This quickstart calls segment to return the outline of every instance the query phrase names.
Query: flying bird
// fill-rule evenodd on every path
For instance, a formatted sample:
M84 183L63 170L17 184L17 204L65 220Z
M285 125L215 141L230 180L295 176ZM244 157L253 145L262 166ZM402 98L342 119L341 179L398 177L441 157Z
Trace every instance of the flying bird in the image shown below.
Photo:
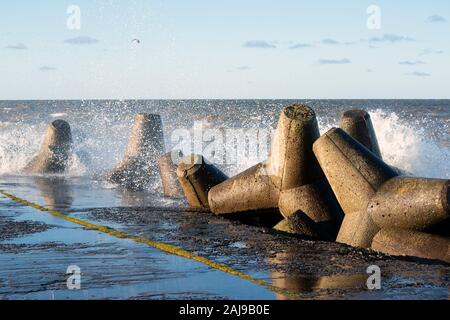
M132 40L132 43L136 43L139 44L142 42L138 39L136 38Z

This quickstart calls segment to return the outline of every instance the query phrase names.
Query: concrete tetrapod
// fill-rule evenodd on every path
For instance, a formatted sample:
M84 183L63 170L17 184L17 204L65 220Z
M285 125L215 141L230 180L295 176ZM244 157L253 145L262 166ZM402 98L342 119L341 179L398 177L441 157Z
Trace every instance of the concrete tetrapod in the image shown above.
M203 156L197 155L191 155L184 158L181 162L177 169L177 175L186 198L190 206L194 208L209 208L208 199L208 193L212 187L213 187L229 178L221 171L213 165L206 161Z
M281 114L279 119L266 168L268 174L281 191L298 187L315 182L323 177L323 173L312 150L313 143L320 137L320 133L315 113L311 108L305 105L293 105L285 108Z
M68 161L71 155L72 149L72 137L70 125L65 120L56 120L51 123L47 129L42 143L38 153L27 165L24 169L24 172L36 174L57 173L62 173L67 169Z
M277 208L280 191L297 187L314 182L324 176L312 151L312 144L320 135L316 118L314 111L305 105L293 105L284 109L280 117L276 131L269 159L265 162L257 165L221 184L211 189L209 196L209 202L212 211L217 214L228 214L262 209Z
M381 228L397 228L420 231L427 231L449 220L450 218L450 180L430 179L410 177L396 177L385 182L379 189L369 203L368 207L368 211L371 216L373 221Z
M380 158L382 158L381 153L376 135L371 119L370 114L364 110L348 110L341 114L340 124L340 128L371 151Z
M437 260L441 260L450 263L450 238L438 236L416 231L397 229L383 229L373 238L372 249L383 253L395 256L409 256Z
M287 233L304 236L317 239L328 240L334 240L334 237L331 235L322 227L301 211L298 211L293 213L288 217L283 220L274 227L275 230Z
M381 185L386 181L396 176L396 172L379 158L341 129L333 128L316 141L313 148L319 162L345 215L336 241L357 247L369 248L373 238L379 229L373 221L367 211L369 201Z
M164 139L161 119L159 115L141 113L137 115L134 124L125 153L124 159L111 171L107 178L110 182L115 183L132 190L141 190L145 188L155 175L156 164L159 158L164 152Z
M216 186L209 191L208 200L211 211L216 214L223 215L232 214L238 212L242 212L266 209L272 209L278 207L279 193L279 188L273 182L268 175L264 164L259 164Z
M342 222L343 214L341 209L325 177L315 183L306 185L300 187L282 191L280 195L278 207L282 215L286 218L299 210L305 214L321 228L331 236L335 238Z
M178 179L177 173L176 173L178 165L181 161L183 157L182 151L178 150L173 151L165 154L158 160L158 164L160 176L162 184L163 190L164 195L170 197L183 197L183 190Z

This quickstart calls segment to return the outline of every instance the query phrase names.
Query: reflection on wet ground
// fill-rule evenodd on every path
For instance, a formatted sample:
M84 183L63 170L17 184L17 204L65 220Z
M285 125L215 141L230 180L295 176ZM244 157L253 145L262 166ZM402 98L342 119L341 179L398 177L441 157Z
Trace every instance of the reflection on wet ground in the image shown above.
M59 209L67 209L71 208L73 201L73 196L72 187L69 181L64 177L54 177L50 179L43 177L36 177L32 180L38 187L45 204L48 208Z
M80 219L99 223L133 235L175 245L216 262L222 263L256 278L265 280L296 295L273 293L265 288L190 260L166 254L144 245L82 228L72 223L15 203L4 197L0 197L0 299L166 299L335 299L448 299L450 267L444 263L411 259L395 259L372 252L333 243L311 241L274 233L268 230L231 221L203 212L187 210L183 201L167 199L147 193L133 193L111 188L100 183L82 179L56 177L50 178L5 177L0 179L0 189L53 209L60 210ZM378 265L382 272L382 290L368 291L366 268L371 265ZM78 265L82 271L82 290L68 290L66 270L69 265Z
M43 214L27 207L21 206L2 198L0 199L1 215L0 225L10 226L8 231L2 229L4 235L9 233L10 237L5 236L0 243L0 299L228 299L233 298L250 299L257 295L265 299L273 299L273 293L249 282L209 268L196 262L163 253L157 250L126 240L122 240L94 231L86 230L69 222ZM74 265L81 268L81 290L68 290L67 283L69 277L66 273L68 267ZM49 227L36 230L15 230L15 225L22 221L32 222L38 226L43 224Z

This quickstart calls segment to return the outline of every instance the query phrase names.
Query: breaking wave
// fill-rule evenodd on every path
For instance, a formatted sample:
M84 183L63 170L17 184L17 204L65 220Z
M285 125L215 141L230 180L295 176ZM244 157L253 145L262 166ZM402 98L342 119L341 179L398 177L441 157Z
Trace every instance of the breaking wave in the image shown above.
M448 144L448 123L442 122L437 125L431 119L426 127L420 122L400 117L398 113L380 109L372 109L371 114L384 160L389 164L416 175L437 178L450 178L450 148ZM110 169L122 158L133 121L133 113L127 114L121 117L113 116L99 112L86 116L81 117L75 113L53 112L50 117L60 116L71 123L74 141L74 154L67 175L72 176L92 176ZM25 119L16 121L9 120L0 122L0 175L18 175L23 167L31 160L38 150L42 137L49 122L47 118L40 121L31 123ZM271 131L278 118L278 112L272 112L267 116L255 115L253 111L243 123L242 110L237 110L233 115L227 114L227 121L219 117L207 117L210 127L231 128L243 125L247 128L257 128ZM192 129L192 123L196 117L186 110L180 110L178 117L170 117L170 113L163 115L167 151L175 144L171 140L171 133L180 128ZM229 174L233 175L253 165L258 159L250 159L243 157L238 157L236 163L222 168ZM319 118L319 125L322 133L332 127L337 125L339 112L333 111L337 116ZM440 131L447 130L443 135L443 139L437 139L440 133L432 130Z

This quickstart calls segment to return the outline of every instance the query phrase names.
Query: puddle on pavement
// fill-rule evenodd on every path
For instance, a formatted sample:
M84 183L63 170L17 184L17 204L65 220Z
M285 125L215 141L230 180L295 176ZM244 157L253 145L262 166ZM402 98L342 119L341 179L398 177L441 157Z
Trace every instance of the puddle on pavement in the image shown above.
M11 253L0 249L0 299L74 299L181 298L193 298L252 299L256 297L264 299L272 299L275 295L264 288L241 279L209 268L196 262L170 255L132 241L119 239L91 230L86 230L67 221L55 218L30 208L17 205L14 211L15 216L11 222L28 220L49 223L53 227L45 231L31 234L0 242L0 248L17 246L18 251ZM82 273L82 290L68 290L66 284L68 277L65 270L72 265L80 266ZM3 205L0 205L0 214L4 213ZM9 200L2 198L0 204Z

